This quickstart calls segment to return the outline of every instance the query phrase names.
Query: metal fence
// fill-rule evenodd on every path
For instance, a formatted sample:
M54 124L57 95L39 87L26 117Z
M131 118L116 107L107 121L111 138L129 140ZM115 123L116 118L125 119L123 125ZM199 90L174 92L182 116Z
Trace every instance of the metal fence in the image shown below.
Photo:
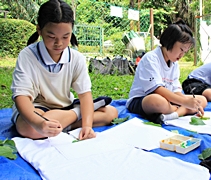
M95 55L104 56L112 56L120 54L120 55L128 52L124 51L126 47L122 40L124 34L132 30L136 32L149 32L150 24L150 9L141 10L135 9L130 9L129 6L122 6L117 4L113 4L101 2L90 0L88 4L86 4L86 9L81 7L84 4L77 4L77 2L71 7L75 7L75 18L76 22L75 25L74 32L79 42L79 51L89 56L97 56ZM131 19L131 12L136 14L136 19L138 16L138 20ZM119 7L120 12L112 12L112 8L117 9L117 11ZM83 20L86 19L86 21Z
M211 62L211 15L204 15L200 16L196 16L195 19L195 32L196 44L195 51L194 64L196 65L197 63L201 61L204 63L206 63Z

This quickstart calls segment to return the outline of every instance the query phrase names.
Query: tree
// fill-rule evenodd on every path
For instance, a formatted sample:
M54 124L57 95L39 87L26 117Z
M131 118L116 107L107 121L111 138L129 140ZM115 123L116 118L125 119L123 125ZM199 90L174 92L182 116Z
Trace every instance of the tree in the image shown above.
M175 13L176 15L176 11L174 7L170 6L173 1L174 0L155 0L157 1L151 0L143 0L141 6L143 8L153 8L154 18L154 34L157 36L159 36L164 29L165 29L168 24L172 23L172 18L171 18Z
M34 24L36 24L36 21L38 12L40 5L41 4L47 0L23 0L2 0L2 3L7 9L10 13L10 17L16 19L21 19L26 20Z

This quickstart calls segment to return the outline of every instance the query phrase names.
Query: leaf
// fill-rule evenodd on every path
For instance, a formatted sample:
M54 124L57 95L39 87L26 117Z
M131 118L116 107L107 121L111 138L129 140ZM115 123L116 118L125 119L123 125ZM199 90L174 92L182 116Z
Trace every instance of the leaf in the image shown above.
M209 120L211 118L209 117L203 117L203 116L199 118L202 120Z
M163 127L159 124L158 124L151 122L144 122L144 124L156 126L161 127Z
M8 146L0 146L0 156L2 156L6 157L10 159L16 159L17 158L16 154L13 154L13 149L12 149Z
M16 154L17 150L15 144L16 143L12 140L10 140L6 139L4 142L4 146L10 147L13 151L13 154L15 152Z
M74 143L81 141L80 140L76 140L76 139L71 142Z
M16 154L13 153L17 153L17 150L15 146L15 142L12 140L4 139L6 140L0 140L0 156L2 156L6 157L10 159L15 159L17 158Z
M205 125L205 123L200 119L202 118L192 117L191 116L191 120L190 124L193 125Z
M204 149L202 153L198 155L198 157L200 160L204 160L210 157L211 155L211 148L206 148L205 151Z
M119 124L129 119L129 116L128 116L124 118L114 118L111 123L114 124Z

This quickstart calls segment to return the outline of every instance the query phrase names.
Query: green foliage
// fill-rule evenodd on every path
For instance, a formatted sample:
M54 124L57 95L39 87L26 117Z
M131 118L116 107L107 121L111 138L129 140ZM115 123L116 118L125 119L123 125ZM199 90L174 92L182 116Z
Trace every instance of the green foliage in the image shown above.
M203 1L204 5L203 3L204 13L202 13L206 15L210 14L211 6L211 1L204 1L206 0ZM197 2L198 2L198 1L197 0ZM211 20L211 19L210 18L210 20Z
M211 148L207 148L203 150L201 154L198 155L198 158L201 160L205 160L209 158L210 158L211 154Z
M14 68L8 67L4 67L0 66L0 78L1 76L0 81L0 109L3 108L12 107L13 102L11 96L12 98L12 92L10 88L10 87L12 83L12 73Z
M195 117L191 117L191 122L188 122L192 125L205 125L205 124L202 120L201 118Z
M22 49L26 46L28 38L33 34L36 30L34 25L24 20L8 19L0 19L0 55L2 56L17 57L21 49Z
M193 48L191 49L182 57L182 61L187 62L193 62L194 60L194 49Z
M87 53L91 52L94 53L98 53L100 51L100 47L98 46L92 46L80 45L79 43L78 51L82 53Z
M2 156L6 157L10 159L16 159L17 157L18 156L14 153L17 153L17 150L15 146L15 142L12 140L4 139L6 140L0 140L0 156Z
M115 124L120 124L128 120L130 116L126 116L125 118L114 118L111 123L112 124L117 125Z
M10 13L9 14L10 18L14 18L19 19L26 20L33 23L34 24L36 24L36 22L38 11L40 6L39 5L48 0L39 0L35 1L31 0L23 0L25 1L19 0L2 0L2 4L4 4L4 5Z
M161 124L159 124L151 122L144 122L144 124L149 125L155 126L162 127Z
M130 75L116 76L118 75L105 75L90 73L90 77L92 82L92 93L94 98L96 98L101 95L102 96L109 96L113 98L114 99L127 99L134 76Z
M155 36L159 36L161 33L166 27L170 22L171 24L171 16L177 13L175 10L174 6L171 6L171 2L172 4L173 0L158 0L154 1L144 0L142 6L143 9L153 8L154 24L154 32Z
M122 53L125 48L125 46L123 42L122 41L123 34L122 32L118 32L116 33L115 33L108 38L109 39L111 40L113 45L114 45L113 47L113 51L111 53L114 55L122 55Z
M93 42L97 42L99 44L100 42L98 37L100 33L95 33L95 31L87 32L86 27L81 31L78 27L79 24L82 25L97 27L98 26L103 28L103 37L99 37L105 41L111 39L114 46L110 48L106 49L104 53L111 53L114 55L118 54L122 54L123 49L125 49L125 45L121 41L124 32L127 32L131 30L131 27L134 31L138 31L139 28L141 28L141 31L147 31L149 27L149 10L140 10L140 24L136 21L128 20L128 8L129 2L126 1L106 3L104 1L84 0L79 0L77 4L76 17L76 35L79 41L85 37ZM114 5L122 7L123 16L122 18L113 16L110 16L110 5ZM88 45L89 41L85 41L82 45ZM133 6L136 7L138 6Z

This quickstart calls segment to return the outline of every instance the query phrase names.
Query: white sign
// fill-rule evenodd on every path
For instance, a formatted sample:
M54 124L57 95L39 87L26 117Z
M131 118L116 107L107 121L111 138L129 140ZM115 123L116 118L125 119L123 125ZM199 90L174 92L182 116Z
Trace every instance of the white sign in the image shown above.
M122 8L120 7L114 6L110 6L110 16L114 16L122 18L123 17L122 13L123 15L122 11Z
M128 19L139 21L139 11L137 10L129 9L128 12Z

